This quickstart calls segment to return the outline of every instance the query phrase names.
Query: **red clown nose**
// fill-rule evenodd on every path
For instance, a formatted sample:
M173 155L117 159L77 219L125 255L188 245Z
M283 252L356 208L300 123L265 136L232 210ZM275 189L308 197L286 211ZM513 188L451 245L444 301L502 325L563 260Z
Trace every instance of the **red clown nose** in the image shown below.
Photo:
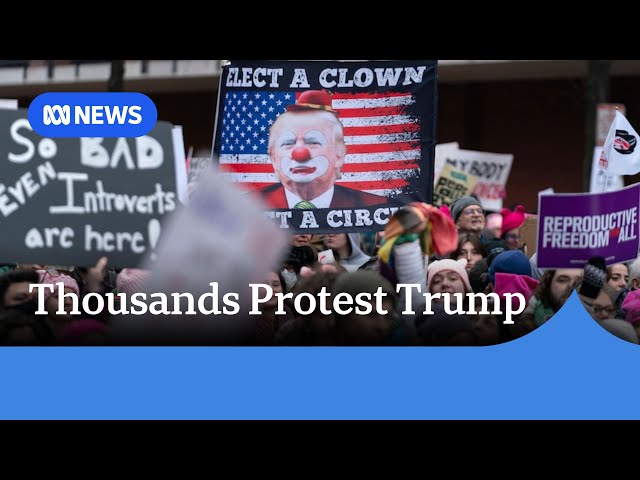
M299 147L295 147L292 151L292 159L299 162L310 160L311 156L310 152L307 147L301 146L297 146Z

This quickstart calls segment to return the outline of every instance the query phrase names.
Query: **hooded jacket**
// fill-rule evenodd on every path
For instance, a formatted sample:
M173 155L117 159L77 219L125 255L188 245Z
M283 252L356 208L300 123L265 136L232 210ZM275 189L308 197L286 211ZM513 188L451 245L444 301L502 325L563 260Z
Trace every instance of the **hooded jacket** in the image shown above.
M339 264L345 268L348 272L353 272L364 266L373 259L370 256L365 254L360 247L360 233L348 233L347 235L351 248L351 253L348 257L339 259Z

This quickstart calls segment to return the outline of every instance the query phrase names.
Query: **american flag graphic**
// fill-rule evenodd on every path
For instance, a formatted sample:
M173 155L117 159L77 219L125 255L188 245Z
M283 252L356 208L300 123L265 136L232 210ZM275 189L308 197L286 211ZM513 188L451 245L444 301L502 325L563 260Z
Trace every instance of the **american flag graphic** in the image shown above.
M420 159L419 124L417 118L407 113L407 107L415 103L415 99L410 93L337 93L332 95L332 107L339 112L339 118L343 125L347 152L341 178L336 183L348 187L388 197L399 194L409 183L409 179L420 175ZM234 182L243 190L253 190L279 182L267 152L269 129L277 117L286 111L287 105L294 103L301 92L287 91L234 91L226 93L223 104L219 157L220 169L227 181Z

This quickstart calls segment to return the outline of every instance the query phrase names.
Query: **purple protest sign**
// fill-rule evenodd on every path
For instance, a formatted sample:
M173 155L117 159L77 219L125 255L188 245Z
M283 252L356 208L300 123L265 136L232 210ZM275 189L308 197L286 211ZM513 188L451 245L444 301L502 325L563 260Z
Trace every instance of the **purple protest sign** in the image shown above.
M607 265L634 259L638 256L639 241L638 228L638 210L640 202L640 183L612 192L589 194L559 194L539 196L539 209L537 263L539 268L582 268L592 256L604 256Z

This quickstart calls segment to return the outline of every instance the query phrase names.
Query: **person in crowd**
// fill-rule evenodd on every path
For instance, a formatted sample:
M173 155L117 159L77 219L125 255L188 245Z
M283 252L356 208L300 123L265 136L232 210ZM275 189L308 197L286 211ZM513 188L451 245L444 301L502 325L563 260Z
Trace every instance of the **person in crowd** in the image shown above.
M628 269L628 281L626 287L618 292L616 299L616 305L617 309L616 318L624 320L626 317L626 311L621 307L628 293L635 290L640 289L640 256L629 264Z
M361 240L361 247L364 253L373 257L377 255L377 251L380 245L379 236L380 232L371 231L369 232L363 232L360 234Z
M377 257L371 257L363 252L360 246L360 236L358 233L340 234L329 234L325 235L324 240L325 246L333 251L336 261L348 271L353 272L357 270L377 270Z
M466 294L472 292L466 269L467 260L463 258L459 260L446 259L433 262L429 264L428 269L427 288L429 293L450 293L450 301L449 305L451 310L458 310L462 309L466 311L468 304ZM445 298L434 299L434 302L445 302ZM460 293L462 297L454 295Z
M640 290L636 289L629 292L624 300L622 304L622 308L625 313L625 320L633 326L636 333L640 338Z
M598 256L591 258L585 266L582 281L578 288L579 297L588 313L604 328L615 336L632 343L638 343L638 339L634 329L631 325L623 320L615 319L616 311L616 297L618 296L614 288L607 283L607 269L605 265L605 258Z
M473 234L479 237L483 242L487 241L481 236L485 227L485 220L484 211L479 200L472 196L465 196L454 201L450 207L451 215L458 231L459 235L466 234Z
M131 296L137 293L145 292L147 288L147 284L150 278L150 271L136 268L123 268L118 274L116 280L116 291L122 294L126 294L128 300L130 300Z
M501 238L500 237L502 229L502 217L501 213L493 212L486 215L485 220L485 227L483 233L483 237L488 241Z
M545 271L545 269L538 268L537 263L537 252L536 252L531 255L531 256L529 260L531 267L532 273L532 277L537 280L540 280Z
M38 270L39 284L53 284L53 290L46 288L43 289L44 305L47 315L43 318L53 333L56 339L60 338L65 327L81 317L72 315L74 304L73 300L69 294L75 295L78 300L77 305L78 310L81 310L81 300L79 296L79 288L77 283L74 278L58 272L58 275L54 275L48 270ZM59 302L60 296L58 283L62 283L62 293L65 294L62 306Z
M639 257L629 264L628 271L629 275L629 279L627 287L632 290L640 289L640 257Z
M473 330L472 322L469 315L460 313L450 314L446 312L442 303L433 303L432 308L433 314L423 315L419 315L416 321L416 326L418 338L421 344L425 346L475 346L477 343Z
M479 260L469 272L468 276L470 284L474 293L485 293L489 284L490 284L488 273L489 268L487 264L487 259L483 259Z
M285 290L288 294L294 288L299 279L300 271L302 267L310 267L316 262L316 255L313 248L307 245L302 245L300 246L292 246L289 251L287 256L284 260L280 272L285 281Z
M304 296L299 300L300 312L294 310L295 318L284 323L276 333L274 343L283 346L327 346L336 344L335 331L335 320L333 309L329 308L330 314L325 315L318 308L310 312L310 301ZM345 271L340 271L332 266L321 266L317 264L313 269L305 268L301 271L301 279L296 288L297 293L306 292L317 298L323 287L328 294L327 303L331 306L332 298L332 287L336 280Z
M598 322L603 328L613 335L624 341L637 345L639 344L639 339L635 330L631 324L625 321L613 318L614 319L608 319Z
M118 273L113 269L107 267L108 261L108 257L104 256L97 261L96 266L90 267L75 267L70 276L77 282L79 290L79 298L82 299L89 293L97 293L101 295L112 292L116 287L116 281ZM92 318L104 322L108 322L108 313L107 309L103 309L100 313L92 314L86 311L80 306L82 313L82 318ZM89 310L94 311L98 310L98 301L94 296L88 304Z
M316 260L317 258L317 254L322 251L326 249L325 243L324 242L325 234L313 234L309 244L315 251L316 253Z
M30 284L35 284L39 283L39 275L34 270L26 269L16 269L0 275L0 313L8 309L18 309L30 314L34 314L37 309L37 290L33 289L30 293Z
M521 293L528 303L534 298L534 292L539 286L539 282L531 277L530 265L527 257L522 251L508 249L495 256L491 263L487 273L488 283L484 293L494 292L499 296L501 308L504 312L506 293ZM515 338L525 335L537 327L533 315L526 315L528 304L523 313L515 321L515 325L509 326L510 337Z
M49 327L34 315L17 309L10 309L0 313L0 345L7 346L40 346L53 344L53 335Z
M507 273L531 277L531 270L529 260L523 252L518 250L505 250L494 257L490 264L488 273L490 285L490 291L495 291L495 277L496 273Z
M406 284L419 285L418 289L411 289L410 298L415 311L423 307L425 303L424 293L428 292L427 281L428 267L434 262L426 258L431 254L437 254L455 265L459 262L446 258L456 249L458 242L458 232L451 216L445 211L423 203L412 203L396 211L385 227L384 242L378 252L380 271L393 285ZM415 316L404 315L403 318L407 327L411 329L415 327ZM407 300L406 295L400 295L398 299L400 307L399 311L404 311ZM460 261L466 264L466 260L462 259Z
M475 264L480 260L486 256L485 247L477 236L472 234L463 234L458 237L458 247L451 255L451 259L456 260L463 258L467 260L466 270L468 274Z
M592 309L594 301L599 294L601 289L605 285L607 276L607 271L604 257L599 256L595 256L589 259L583 270L583 275L581 284L578 290L578 295L583 305L590 315L593 314Z
M504 312L506 294L513 294L518 293L523 296L525 304L529 302L540 282L527 275L497 272L494 276L495 283L492 290L499 296L501 302L500 307ZM518 308L517 303L513 308Z
M353 297L361 293L368 293L372 295L377 292L379 287L386 295L382 302L382 309L388 313L377 312L375 299L371 296L371 312L367 314L357 314L355 308L346 314L335 313L335 328L337 344L344 346L373 346L396 345L415 345L415 332L409 330L397 313L397 299L395 291L390 283L378 273L373 271L357 271L344 273L338 277L332 287L332 293L334 297L340 293L347 293Z
M486 313L482 313L483 302L480 297L474 297L474 306L475 314L469 314L469 318L471 322L471 326L475 339L475 344L479 346L486 346L499 344L509 341L511 338L507 325L504 325L504 314L493 313L496 311L493 297L487 297L487 306Z
M598 293L591 303L590 308L590 313L593 318L598 321L601 321L615 318L616 309L615 304L615 291L608 284L604 284L600 289Z
M497 239L495 240L491 240L485 243L485 247L487 266L490 267L493 260L497 256L504 251L509 250L504 240Z
M508 249L515 250L521 248L520 232L520 228L524 222L526 217L526 211L523 205L517 205L513 211L506 208L501 209L502 221L501 235L500 238L505 241Z
M523 319L527 320L532 329L538 328L553 316L564 304L569 297L577 283L582 279L583 269L548 269L541 278L540 282L522 315ZM529 333L529 331L524 331L523 334Z
M292 247L296 247L311 246L311 242L313 235L311 234L295 234L290 237L291 239L291 245Z
M52 330L46 321L44 315L35 315L38 308L37 289L30 290L30 285L39 283L39 274L34 270L17 268L0 275L0 326L5 322L9 322L16 327L26 326L33 330L32 340L38 344L52 344L55 338ZM7 333L6 341L10 343L12 334ZM14 328L9 326L7 332ZM23 333L27 330L23 329Z
M167 344L167 335L165 331L154 327L154 325L161 324L163 319L147 314L142 315L117 313L119 314L108 317L106 324L109 328L107 341L118 344L134 345L145 344L143 345ZM147 299L143 303L150 305L153 301L148 295L152 293L151 276L151 270L136 268L124 268L118 272L115 283L116 288L111 292L115 294L114 301L114 307L119 312L124 306L123 299L126 298L126 305L129 311L133 310L133 305L131 301L132 296L141 293L147 295ZM182 338L176 342L196 343L190 338ZM137 297L138 301L142 301L141 297Z
M615 263L607 267L607 284L617 292L626 289L629 282L629 271L627 265L624 263Z

